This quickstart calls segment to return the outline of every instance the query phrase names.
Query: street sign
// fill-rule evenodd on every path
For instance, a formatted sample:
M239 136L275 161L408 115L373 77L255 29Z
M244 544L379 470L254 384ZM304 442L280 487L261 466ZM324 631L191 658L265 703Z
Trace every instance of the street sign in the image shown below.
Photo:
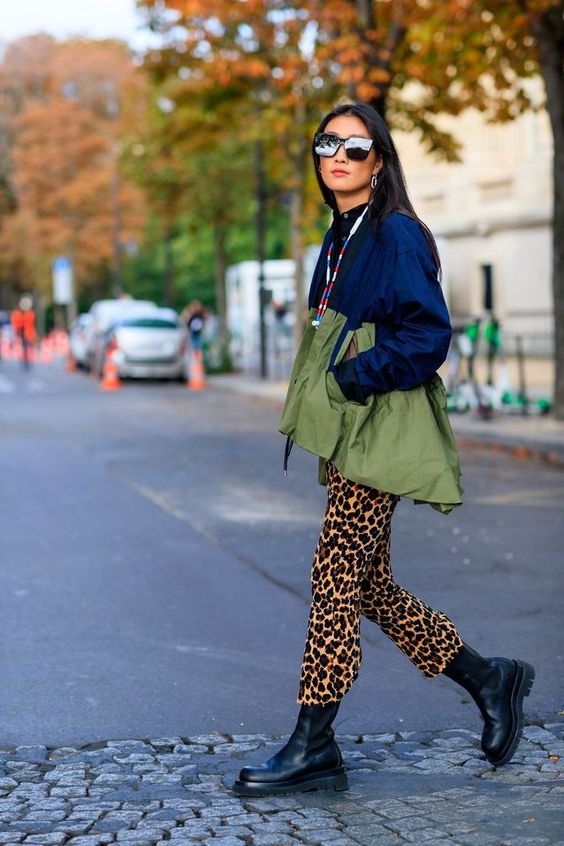
M57 256L53 261L52 265L53 299L56 305L70 305L73 301L73 272L72 263L69 257L65 256Z

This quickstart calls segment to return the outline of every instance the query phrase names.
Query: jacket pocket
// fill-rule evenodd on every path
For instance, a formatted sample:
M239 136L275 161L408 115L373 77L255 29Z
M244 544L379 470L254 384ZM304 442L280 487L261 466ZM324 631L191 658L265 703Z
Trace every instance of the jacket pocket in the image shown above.
M338 384L336 377L332 371L327 371L325 374L326 392L331 406L336 407L340 406L348 401L342 392Z
M364 352L370 349L375 345L376 331L376 327L374 323L364 322L356 329L344 330L338 340L328 368L330 370L340 363L355 357L360 353Z
M354 358L360 353L372 348L375 344L376 326L372 323L364 323L356 329L344 331L337 343L326 376L327 393L332 401L339 403L349 403L354 406L366 407L367 402L358 402L353 399L349 399L344 395L334 374L335 367L344 362Z
M340 363L346 361L357 356L359 351L358 345L357 332L355 331L349 343L340 359Z
M356 355L357 355L370 349L375 345L376 339L376 327L374 323L365 322L354 332L354 340L356 348Z
M281 421L280 431L289 436L301 447L323 458L331 458L342 435L343 401L334 402L322 376L334 376L320 372L317 377L305 382L295 404L288 407Z
M346 324L338 338L331 356L330 357L327 369L329 373L342 361L353 340L355 334L355 330L347 329Z

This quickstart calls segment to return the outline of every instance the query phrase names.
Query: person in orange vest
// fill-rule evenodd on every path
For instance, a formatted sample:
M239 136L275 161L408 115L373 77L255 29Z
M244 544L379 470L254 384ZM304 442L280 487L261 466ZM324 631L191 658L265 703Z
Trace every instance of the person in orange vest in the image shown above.
M11 316L11 322L15 336L21 340L23 356L23 365L26 370L30 365L30 349L35 344L36 338L36 324L35 313L32 307L32 298L26 295L21 298L17 309L13 310Z

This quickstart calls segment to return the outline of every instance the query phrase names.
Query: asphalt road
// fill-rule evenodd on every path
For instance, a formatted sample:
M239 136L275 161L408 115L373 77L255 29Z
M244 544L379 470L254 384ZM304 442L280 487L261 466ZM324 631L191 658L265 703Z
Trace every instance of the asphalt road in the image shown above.
M217 731L232 733L283 733L292 728L297 710L295 697L307 620L310 564L324 510L324 489L316 485L316 459L295 448L287 480L281 473L283 438L277 433L278 405L213 388L194 395L178 384L127 384L120 393L103 393L88 375L63 373L61 365L42 365L26 375L14 362L0 362L0 616L0 747L27 743L80 744L103 739L193 735ZM447 517L403 500L394 517L393 559L396 580L454 619L464 639L485 654L521 657L535 664L538 678L526 706L530 720L564 709L562 612L564 480L561 470L479 450L463 452L465 506ZM475 704L448 678L426 679L376 627L365 621L361 675L339 711L338 733L481 726Z

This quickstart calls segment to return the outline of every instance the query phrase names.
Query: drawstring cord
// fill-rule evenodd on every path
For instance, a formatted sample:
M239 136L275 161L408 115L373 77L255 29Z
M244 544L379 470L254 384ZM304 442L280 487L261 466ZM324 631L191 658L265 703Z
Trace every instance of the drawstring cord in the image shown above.
M284 476L287 477L288 473L287 471L288 467L288 462L289 458L293 445L293 441L290 436L287 436L284 452L284 457L283 468Z

